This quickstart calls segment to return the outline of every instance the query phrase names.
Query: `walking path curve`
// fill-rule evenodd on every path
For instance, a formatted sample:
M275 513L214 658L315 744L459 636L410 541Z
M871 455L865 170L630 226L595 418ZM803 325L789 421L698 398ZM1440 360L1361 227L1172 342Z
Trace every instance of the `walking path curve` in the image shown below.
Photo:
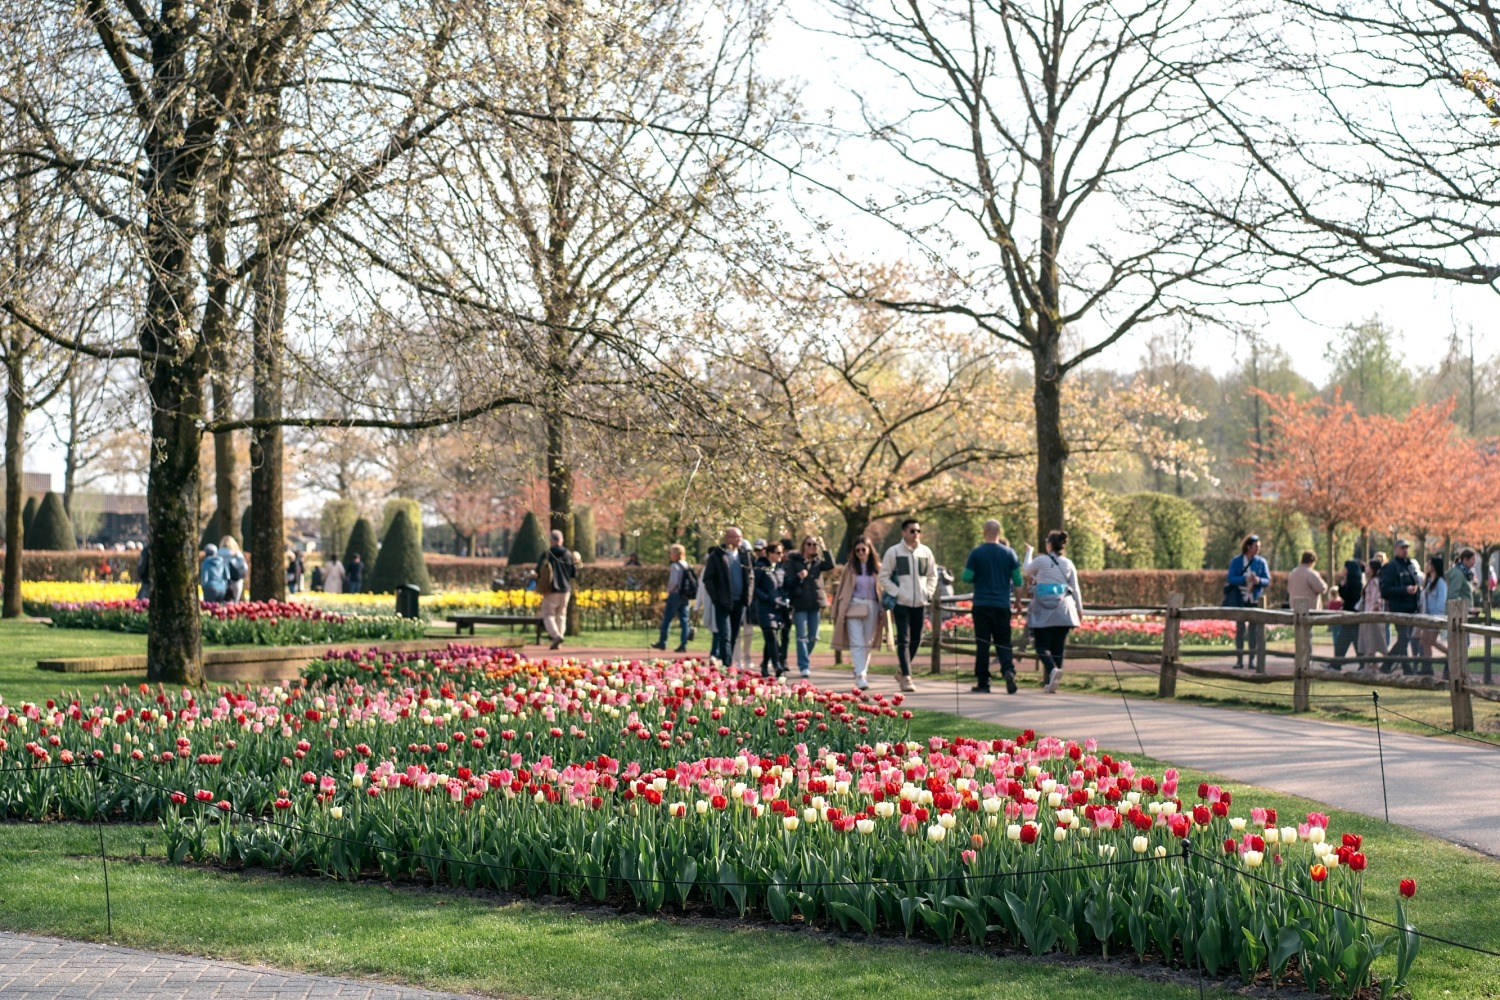
M146 998L153 1000L271 1000L464 1000L456 995L368 981L308 975L218 960L167 955L114 946L65 941L38 936L0 932L0 999L9 1000L106 1000L117 997Z

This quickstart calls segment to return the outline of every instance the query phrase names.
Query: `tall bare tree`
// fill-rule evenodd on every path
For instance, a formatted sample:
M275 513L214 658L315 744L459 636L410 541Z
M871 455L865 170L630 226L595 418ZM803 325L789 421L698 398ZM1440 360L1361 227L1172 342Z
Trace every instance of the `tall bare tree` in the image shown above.
M861 42L868 57L888 70L899 101L860 97L865 126L899 163L888 179L898 192L892 197L871 196L870 208L927 249L936 266L948 262L950 282L930 295L872 300L903 311L960 317L1030 356L1033 380L1037 536L1066 522L1066 468L1071 447L1063 425L1064 378L1131 331L1168 315L1201 309L1223 292L1207 293L1245 249L1243 243L1177 209L1169 196L1179 173L1194 173L1193 156L1209 139L1205 107L1176 71L1230 58L1213 40L1230 32L1230 26L1192 0L1133 0L1071 3L1053 0L828 0L841 19L839 33Z

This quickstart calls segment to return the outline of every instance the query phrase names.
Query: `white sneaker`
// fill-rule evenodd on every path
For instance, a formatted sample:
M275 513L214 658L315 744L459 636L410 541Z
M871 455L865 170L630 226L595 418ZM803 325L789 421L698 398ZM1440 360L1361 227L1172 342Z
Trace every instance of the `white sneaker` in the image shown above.
M1053 670L1044 688L1044 693L1056 693L1058 683L1062 672L1061 668Z
M856 689L863 690L868 688L869 684L864 674L859 674L854 677Z
M916 689L909 675L898 675L898 681L899 689L903 692L914 692Z

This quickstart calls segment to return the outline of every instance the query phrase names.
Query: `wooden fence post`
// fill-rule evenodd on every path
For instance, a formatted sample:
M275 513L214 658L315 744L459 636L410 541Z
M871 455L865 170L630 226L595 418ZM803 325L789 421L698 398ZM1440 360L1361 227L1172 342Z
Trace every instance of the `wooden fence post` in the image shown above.
M1452 728L1457 731L1470 731L1474 729L1474 719L1471 694L1469 689L1468 660L1467 606L1465 601L1455 599L1447 602L1447 613L1449 633L1448 652L1448 674L1453 723Z
M1306 712L1310 710L1311 657L1312 643L1312 623L1308 614L1312 603L1307 597L1296 597L1291 600L1294 634L1294 675L1293 704L1294 712Z
M930 604L929 615L931 626L932 640L930 673L936 675L941 673L942 639L943 608L939 590L935 588Z
M1180 593L1169 593L1165 614L1161 661L1159 675L1158 697L1163 699L1175 697L1177 670L1180 646L1180 633L1181 623L1180 612L1184 602L1184 595Z

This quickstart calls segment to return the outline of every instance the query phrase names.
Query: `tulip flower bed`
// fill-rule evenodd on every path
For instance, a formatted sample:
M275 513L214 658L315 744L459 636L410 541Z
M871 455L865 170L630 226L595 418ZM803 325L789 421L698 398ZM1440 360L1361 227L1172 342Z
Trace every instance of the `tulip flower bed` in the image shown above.
M1070 641L1090 645L1106 646L1117 645L1160 645L1165 627L1160 619L1137 615L1118 617L1088 617L1070 633ZM1180 622L1181 641L1188 645L1233 646L1235 627L1234 622L1210 620L1188 620ZM972 614L963 614L944 620L943 632L956 638L972 638L974 634ZM1290 630L1271 628L1267 630L1269 640L1290 638ZM1018 636L1026 621L1022 618L1013 618L1012 632Z
M296 645L308 643L413 639L425 636L425 622L391 615L344 615L324 611L301 604L270 601L246 601L222 603L201 602L203 642L218 645ZM149 601L125 600L53 603L46 612L55 628L90 629L142 634L147 631Z
M278 868L352 880L371 876L550 894L656 910L671 906L975 944L1007 943L1036 953L1102 951L1254 978L1295 974L1308 986L1348 997L1371 986L1371 962L1389 947L1398 957L1393 985L1405 980L1416 953L1413 936L1383 937L1360 916L1367 864L1358 833L1334 833L1320 813L1289 824L1268 809L1241 810L1228 793L1206 784L1184 797L1173 769L1151 775L1084 744L1053 739L908 741L902 698L783 684L696 661L530 662L508 652L455 645L441 655L367 654L326 659L309 667L307 685L197 697L144 688L108 690L94 701L0 708L0 817L157 820L172 860Z

